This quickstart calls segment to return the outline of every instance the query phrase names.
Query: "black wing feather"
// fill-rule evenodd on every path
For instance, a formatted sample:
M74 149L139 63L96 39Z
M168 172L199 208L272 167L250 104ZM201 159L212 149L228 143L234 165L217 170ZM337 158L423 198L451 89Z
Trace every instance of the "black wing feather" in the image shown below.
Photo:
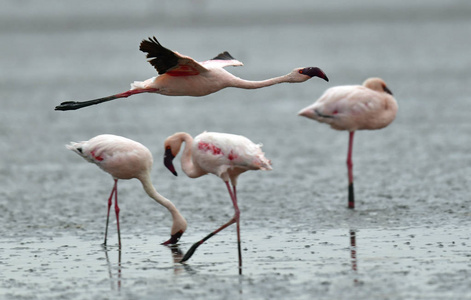
M148 37L148 40L143 40L140 45L140 51L147 53L148 62L156 69L159 75L166 73L170 69L175 68L178 64L179 57L172 51L162 46L155 37L152 38Z
M234 60L235 58L230 55L227 51L225 51L219 54L211 60Z

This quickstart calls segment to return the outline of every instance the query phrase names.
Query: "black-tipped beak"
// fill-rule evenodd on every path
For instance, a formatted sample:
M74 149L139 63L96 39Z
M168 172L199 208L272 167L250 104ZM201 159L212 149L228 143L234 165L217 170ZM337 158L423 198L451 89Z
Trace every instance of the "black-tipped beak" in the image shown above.
M301 70L300 69L300 73L311 77L311 78L315 76L323 79L328 82L329 80L325 73L319 68L317 67L308 67Z
M182 231L180 231L176 233L170 236L172 237L167 241L162 243L162 245L173 245L177 244L184 232Z
M391 95L392 95L394 94L390 91L392 90L388 90L390 89L386 86L384 86L383 89L385 92Z
M173 159L176 157L172 154L170 146L169 148L168 146L165 151L164 160L164 164L170 172L171 171L176 177L177 175L177 173L175 169L173 163Z

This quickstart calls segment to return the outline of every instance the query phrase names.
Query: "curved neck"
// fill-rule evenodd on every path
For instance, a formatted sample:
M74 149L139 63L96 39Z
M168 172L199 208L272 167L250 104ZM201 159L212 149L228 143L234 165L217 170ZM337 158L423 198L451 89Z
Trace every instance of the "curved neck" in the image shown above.
M246 89L256 89L270 86L281 83L288 82L292 82L290 74L286 74L288 75L285 75L269 79L260 81L251 81L242 79L238 77L235 77L233 81L231 86L234 87Z
M185 231L187 226L187 223L185 219L181 214L173 203L169 200L157 192L155 188L151 182L149 174L140 179L141 182L146 193L153 199L160 204L168 209L172 216L173 222L171 233L172 235L182 230Z
M193 138L187 133L182 133L180 136L180 143L185 142L185 146L182 153L181 162L183 172L190 178L196 178L208 174L206 172L193 162L192 155Z

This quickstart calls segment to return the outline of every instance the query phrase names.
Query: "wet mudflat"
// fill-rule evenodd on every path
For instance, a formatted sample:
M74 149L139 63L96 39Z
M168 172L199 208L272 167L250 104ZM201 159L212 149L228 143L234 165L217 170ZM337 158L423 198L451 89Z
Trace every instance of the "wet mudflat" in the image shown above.
M226 8L213 1L162 3L158 8L151 1L138 6L71 6L49 0L45 4L11 3L2 9L0 21L1 55L0 166L0 299L153 299L158 296L174 299L330 299L471 298L470 193L471 163L469 114L471 103L469 39L464 38L471 31L471 4L457 1L392 1L367 7L367 2L329 4L310 0L295 5L271 1L269 5L248 3ZM284 74L298 66L319 66L329 75L330 83L314 79L302 84L287 84L254 91L230 89L202 98L142 95L72 112L54 112L53 107L62 101L91 99L127 90L129 83L156 75L137 48L141 39L154 34L165 46L203 61L226 49L246 66L227 69L240 77L255 80ZM212 175L197 179L171 175L162 164L164 139L175 132L184 130L194 135L206 130L241 134L263 144L265 153L273 162L273 172L251 172L241 175L238 192L240 201L244 275L237 276L237 250L235 228L226 229L200 248L186 264L178 264L179 257L196 241L232 217L232 206L223 183ZM115 223L110 226L109 248L102 249L107 197L112 187L112 178L63 147L70 141L85 140L102 133L119 134L146 144L154 154L153 180L158 191L174 202L190 224L177 249L159 245L168 238L171 219L166 210L148 198L137 181L120 182L122 250L120 255L116 245ZM358 132L354 142L354 170L357 207L355 211L347 210L346 168L347 134L296 116L298 110L313 102L328 86L360 83L369 76L382 76L400 104L397 118L389 128L374 132Z
M95 242L73 237L32 238L27 240L2 240L3 248L1 254L6 262L3 269L5 297L9 299L36 298L65 298L92 299L137 298L151 299L157 295L164 297L200 297L218 299L222 297L241 298L277 298L294 297L304 299L317 295L322 299L347 295L360 298L424 298L466 296L469 292L469 285L466 281L467 266L469 262L469 233L465 230L448 226L438 229L422 228L370 229L350 230L345 228L319 231L277 230L277 236L272 236L272 230L247 227L248 232L260 232L262 237L258 239L246 238L249 243L244 249L244 275L239 277L235 271L237 265L235 244L230 233L224 233L208 247L201 248L191 263L179 264L185 244L172 248L160 246L144 237L123 236L128 244L120 253L116 247L103 248Z

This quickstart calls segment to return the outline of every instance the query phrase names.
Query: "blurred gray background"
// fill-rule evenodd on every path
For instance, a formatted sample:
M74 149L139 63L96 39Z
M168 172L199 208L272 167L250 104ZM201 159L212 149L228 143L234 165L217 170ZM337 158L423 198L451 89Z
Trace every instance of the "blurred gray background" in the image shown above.
M471 3L467 1L228 1L141 1L133 4L110 1L91 2L33 1L3 1L0 13L0 156L0 295L6 299L153 299L157 295L179 298L312 299L312 295L330 300L353 297L365 299L434 298L470 299L469 180L471 174L470 133ZM241 134L260 144L275 168L270 172L248 172L240 177L239 187L244 255L244 277L238 278L234 227L226 230L200 248L186 266L175 264L169 251L158 244L166 239L171 221L167 211L148 198L137 181L119 183L123 241L122 264L116 264L118 250L101 251L107 198L112 186L111 177L64 148L64 144L106 133L122 135L145 144L154 154L153 181L158 191L173 201L190 223L181 243L182 251L233 216L232 206L222 181L212 175L197 179L171 175L162 164L164 138L180 130L196 135L205 130ZM284 84L252 91L229 88L202 98L178 97L144 94L70 112L54 112L54 106L65 100L87 100L129 90L129 83L157 75L138 48L141 40L153 35L165 46L202 62L226 50L245 65L227 70L244 79L259 80L286 74L296 67L318 66L325 71L331 82L313 79L301 84ZM359 84L372 75L383 78L399 103L398 117L386 130L356 133L354 148L354 170L357 205L355 212L347 209L347 177L345 164L348 134L297 116L299 110L315 101L325 89L335 85ZM351 271L349 231L357 232L358 271ZM113 226L110 241L117 239Z

